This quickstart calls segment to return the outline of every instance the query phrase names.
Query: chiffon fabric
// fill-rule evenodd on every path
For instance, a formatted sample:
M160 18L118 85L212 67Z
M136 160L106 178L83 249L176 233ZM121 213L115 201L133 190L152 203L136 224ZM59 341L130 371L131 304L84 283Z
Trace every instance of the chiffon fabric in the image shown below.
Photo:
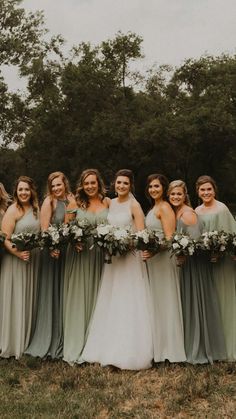
M62 249L59 258L57 259L51 257L48 249L44 249L41 255L39 277L39 283L37 307L36 320L36 325L30 344L25 353L36 357L37 356L43 358L49 356L53 358L60 358L63 354L63 285L65 261L65 253L66 249ZM58 200L52 219L50 223L58 225L64 221L66 206L66 201Z
M230 361L236 361L236 262L232 260L230 256L226 255L224 257L212 265L214 281L218 294L225 338L227 354L227 359ZM203 222L205 231L212 231L216 230L219 231L223 230L229 233L236 232L236 222L232 215L226 206L214 213L200 214L199 217Z
M94 309L100 284L102 270L104 257L100 248L96 247L90 249L92 243L90 243L79 253L71 246L68 247L65 266L64 289L64 360L71 364L78 362L87 337L88 326ZM95 225L106 222L108 210L104 209L96 213L87 210L77 209L76 220L87 220L91 225Z
M150 284L152 315L152 324L154 344L154 362L161 362L167 360L171 362L184 362L186 359L184 344L184 335L182 311L180 289L179 276L174 258L171 258L168 251L164 250L147 260L147 267ZM152 208L146 216L146 226L151 229L160 231L160 235L164 235L161 222L156 216Z
M112 264L105 264L96 306L90 328L87 341L81 357L83 361L100 363L102 366L107 365L112 365L122 369L137 370L151 367L151 362L153 358L153 347L149 307L150 305L148 283L148 279L143 268L143 264L138 253L129 252L128 254L121 256L114 256L112 259ZM127 202L119 203L117 198L111 200L108 216L108 222L113 225L122 226L133 225L131 209L131 203L134 198L130 197Z
M30 254L30 261L26 262L5 251L2 259L0 281L0 356L7 358L13 356L16 358L20 357L29 343L34 316L35 304L37 288L39 257L39 253L37 249L33 249ZM40 228L39 219L34 216L32 208L26 213L16 223L14 233L20 233L24 232L37 233Z
M218 297L212 273L211 267L207 259L203 256L194 255L187 258L180 271L182 304L184 324L185 346L187 361L194 364L199 363L213 363L214 360L226 360L226 349ZM181 218L177 222L177 230L187 234L195 240L201 235L202 227L198 220L196 224L190 226L185 224Z

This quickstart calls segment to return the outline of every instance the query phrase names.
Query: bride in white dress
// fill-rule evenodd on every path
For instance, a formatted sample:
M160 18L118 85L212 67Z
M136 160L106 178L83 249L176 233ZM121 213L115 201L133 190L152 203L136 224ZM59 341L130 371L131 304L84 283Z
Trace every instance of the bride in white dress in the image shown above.
M143 263L138 252L130 252L126 255L113 257L111 265L105 264L100 289L86 344L81 357L83 361L99 363L103 366L112 365L122 369L136 370L150 368L153 357L153 346L149 308L149 288L148 279L143 268ZM144 216L140 205L131 193L133 186L133 175L130 170L124 169L117 172L115 179L115 190L117 194L117 198L111 200L108 216L108 223L117 226L126 226L130 225L137 230L142 230L144 226Z

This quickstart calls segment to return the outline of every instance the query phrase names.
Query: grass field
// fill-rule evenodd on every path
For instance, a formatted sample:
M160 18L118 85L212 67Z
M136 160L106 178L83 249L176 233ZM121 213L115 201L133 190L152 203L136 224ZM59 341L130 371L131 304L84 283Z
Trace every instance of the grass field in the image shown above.
M143 418L236 418L236 363L217 363L213 365L195 366L184 364L160 364L147 371L123 371L110 367L101 368L97 365L76 366L72 367L61 361L43 361L29 357L25 357L18 361L12 359L8 360L0 359L0 418L82 418Z

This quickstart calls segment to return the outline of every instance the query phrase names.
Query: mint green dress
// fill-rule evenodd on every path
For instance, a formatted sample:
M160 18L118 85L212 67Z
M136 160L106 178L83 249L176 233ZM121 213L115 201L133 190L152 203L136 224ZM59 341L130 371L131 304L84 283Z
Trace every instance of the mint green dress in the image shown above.
M102 251L96 247L90 250L89 245L79 253L71 246L68 247L66 258L64 284L64 360L71 364L78 362L86 340L88 330L88 326L95 306L99 289L104 257ZM77 220L87 220L93 225L106 222L108 211L108 208L95 213L78 208L76 216Z
M0 279L0 356L6 358L13 356L18 359L23 353L29 342L34 318L35 301L37 288L39 257L39 253L38 249L33 249L30 255L30 261L26 262L11 254L6 251L2 257L2 261ZM16 222L14 233L28 232L33 233L37 233L40 228L39 218L34 216L32 208Z
M231 259L231 257L226 255L217 262L215 263L211 263L213 271L214 279L218 294L225 338L227 354L227 359L230 361L236 361L236 262ZM219 231L223 230L229 233L236 232L236 221L226 206L215 213L204 214L200 214L198 218L202 220L204 227L204 231L211 231L215 230Z
M184 344L184 335L180 287L179 276L174 258L171 258L169 252L164 250L147 260L147 266L150 285L152 308L154 351L154 362L161 362L167 360L171 362L184 362L186 359ZM160 234L164 235L161 222L156 216L152 208L146 216L146 226L151 229L160 231Z
M25 352L26 354L37 357L44 358L48 357L59 358L63 356L63 284L65 260L65 249L62 249L58 259L52 258L48 249L44 249L41 254L39 276L38 298L37 303L36 323L34 332L30 341L30 344ZM58 225L64 221L67 201L57 200L57 204L50 224Z
M180 284L184 324L185 346L187 361L194 364L201 363L213 363L214 360L226 360L226 349L222 322L218 297L216 287L213 279L212 270L205 256L194 255L187 258L180 270ZM199 221L194 225L186 225L181 218L177 222L177 231L187 234L195 240L201 235L202 230L202 226Z

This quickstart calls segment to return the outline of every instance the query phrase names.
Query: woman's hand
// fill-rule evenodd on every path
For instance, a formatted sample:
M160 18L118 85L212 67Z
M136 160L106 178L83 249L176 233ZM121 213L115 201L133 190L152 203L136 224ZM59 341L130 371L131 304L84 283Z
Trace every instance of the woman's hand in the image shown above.
M59 258L60 254L60 250L56 249L55 249L51 251L50 250L50 254L52 258L57 259Z
M145 261L152 257L153 255L153 253L147 250L145 250L141 252L141 256L143 261Z
M184 255L178 255L174 256L176 257L176 262L177 266L181 267L186 261L186 256Z
M83 249L83 248L82 244L78 242L75 246L75 248L78 253L82 251Z
M30 251L18 251L16 255L22 260L28 262L30 258Z

